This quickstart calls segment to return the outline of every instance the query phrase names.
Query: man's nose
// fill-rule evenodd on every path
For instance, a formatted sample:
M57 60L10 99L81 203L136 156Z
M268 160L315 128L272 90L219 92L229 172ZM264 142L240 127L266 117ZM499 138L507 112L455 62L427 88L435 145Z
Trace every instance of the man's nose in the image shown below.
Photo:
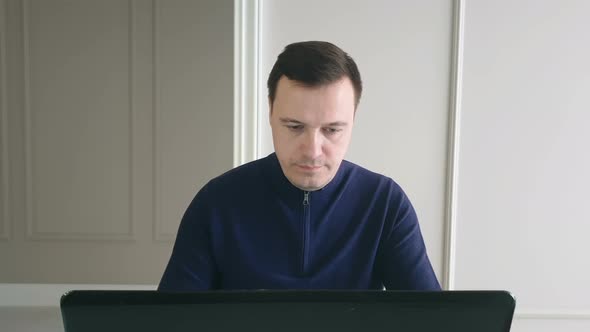
M315 160L322 155L322 137L318 131L310 131L304 136L303 149L303 153L305 158L309 160Z

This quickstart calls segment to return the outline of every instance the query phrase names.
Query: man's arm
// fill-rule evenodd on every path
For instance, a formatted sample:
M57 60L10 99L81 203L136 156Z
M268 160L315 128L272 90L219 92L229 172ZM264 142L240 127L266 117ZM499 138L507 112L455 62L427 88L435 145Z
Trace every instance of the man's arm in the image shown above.
M211 246L211 239L210 224L213 218L210 205L208 204L207 185L196 195L183 216L178 232L171 257L158 287L159 291L184 291L205 290L215 288L217 274Z
M385 228L389 232L384 234L385 238L381 245L380 252L380 267L383 283L386 289L401 290L441 290L440 286L427 255L425 244L421 233L416 214L407 196L400 189L391 195L388 214L390 226Z

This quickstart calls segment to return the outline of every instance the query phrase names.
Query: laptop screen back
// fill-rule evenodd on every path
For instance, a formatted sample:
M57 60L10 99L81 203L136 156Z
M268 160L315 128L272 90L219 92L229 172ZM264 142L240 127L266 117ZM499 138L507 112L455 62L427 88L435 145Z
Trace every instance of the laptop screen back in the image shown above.
M117 332L140 331L144 332L159 331L217 331L221 332L238 331L294 331L317 332L336 331L340 332L357 331L396 331L413 332L442 331L465 332L469 331L486 332L509 332L515 305L514 299L509 293L498 291L407 292L389 291L231 291L184 293L165 293L153 291L72 291L62 298L61 308L66 332L81 332L106 331Z

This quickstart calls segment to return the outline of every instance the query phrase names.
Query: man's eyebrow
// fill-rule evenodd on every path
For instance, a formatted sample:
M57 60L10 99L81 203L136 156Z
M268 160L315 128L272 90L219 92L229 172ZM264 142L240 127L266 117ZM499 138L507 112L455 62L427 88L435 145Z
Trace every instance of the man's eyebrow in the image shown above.
M348 125L347 122L341 121L336 121L324 125L322 126L337 127L344 127ZM288 123L295 124L304 125L306 124L302 122L291 118L280 118L281 123Z
M327 126L334 127L344 127L348 125L346 122L341 121L337 121L335 122L334 122L327 124Z
M303 122L290 118L280 118L280 121L283 123L289 123L304 124Z

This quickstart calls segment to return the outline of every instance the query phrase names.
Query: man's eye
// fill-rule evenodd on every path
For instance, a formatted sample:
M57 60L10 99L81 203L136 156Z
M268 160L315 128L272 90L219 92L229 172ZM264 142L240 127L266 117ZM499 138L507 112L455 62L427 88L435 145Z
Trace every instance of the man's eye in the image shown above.
M324 128L324 130L327 134L332 135L336 133L341 131L341 129L333 128Z
M301 125L289 125L287 126L290 130L297 131L298 131L302 129L304 127Z

